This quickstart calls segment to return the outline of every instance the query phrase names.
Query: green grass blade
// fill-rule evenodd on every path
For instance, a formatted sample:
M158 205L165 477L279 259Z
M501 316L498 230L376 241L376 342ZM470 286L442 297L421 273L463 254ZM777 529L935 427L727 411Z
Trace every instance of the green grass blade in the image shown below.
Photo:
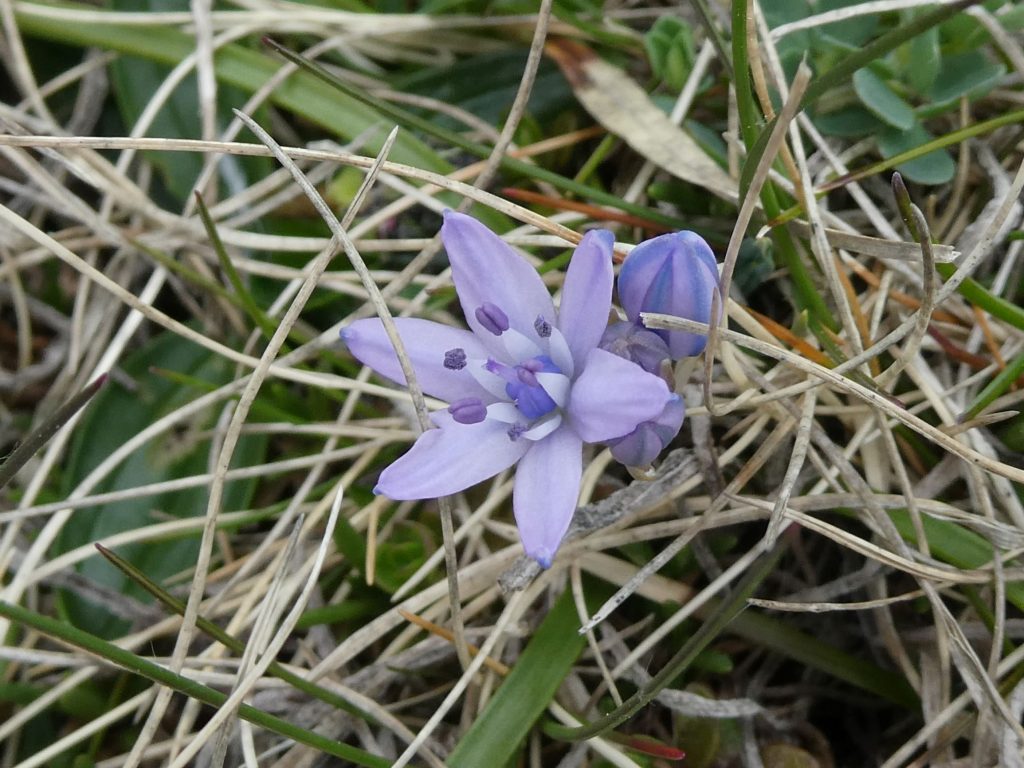
M260 308L246 287L225 248L217 230L215 222L211 216L201 194L197 191L195 195L198 210L205 229L223 270L243 308L260 328L268 341L276 331L276 325Z
M993 316L1009 323L1018 329L1024 330L1024 308L993 294L981 284L971 278L966 278L958 288L958 292L967 299ZM956 265L949 263L936 263L936 269L944 279L949 279L956 272Z
M993 547L985 538L950 521L935 519L923 514L921 518L929 548L933 555L950 564L965 569L979 569L991 563L994 555ZM891 510L890 516L900 534L910 543L916 543L916 533L907 510ZM1020 610L1024 610L1024 582L1011 581L1006 584L1006 599Z
M35 453L95 395L107 380L107 374L103 374L84 389L69 400L47 419L6 458L0 466L0 488L4 487Z
M984 409L999 397L1003 395L1009 388L1024 372L1024 355L1019 355L1011 362L990 381L977 396L963 415L963 420L973 419Z
M578 633L579 623L570 590L566 590L549 612L510 673L482 713L458 744L446 763L451 768L480 768L484 766L504 766L514 756L527 733L543 712L575 662L585 643L585 638Z
M915 692L905 678L897 673L883 669L866 660L855 657L829 645L791 626L784 621L761 613L745 612L736 618L730 627L730 631L766 649L770 649L806 666L823 672L837 679L911 710L919 708L919 700Z
M85 651L112 664L170 688L211 707L221 707L228 698L226 694L183 676L71 625L0 600L0 616ZM355 747L332 740L246 704L240 704L237 711L242 719L325 753L367 768L388 768L390 761Z

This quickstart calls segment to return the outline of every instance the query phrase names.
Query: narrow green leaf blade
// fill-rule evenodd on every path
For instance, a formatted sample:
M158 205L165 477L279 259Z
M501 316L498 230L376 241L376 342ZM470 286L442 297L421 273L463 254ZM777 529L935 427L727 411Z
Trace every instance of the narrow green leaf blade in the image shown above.
M453 751L447 762L449 768L475 768L505 765L518 749L521 742L547 706L583 648L585 637L578 635L579 623L570 591L566 591L554 605L510 673L484 711Z

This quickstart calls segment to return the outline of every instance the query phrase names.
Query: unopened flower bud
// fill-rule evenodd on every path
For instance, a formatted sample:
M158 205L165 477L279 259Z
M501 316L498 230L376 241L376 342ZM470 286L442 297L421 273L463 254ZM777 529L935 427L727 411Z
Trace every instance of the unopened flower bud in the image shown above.
M619 299L630 321L640 323L640 312L660 313L704 323L711 323L714 297L719 288L719 275L714 255L704 239L692 231L681 231L647 240L636 247L625 260L618 279ZM699 355L706 345L706 336L679 331L655 330L656 334L666 341L672 359Z
M668 344L658 334L634 322L619 322L613 324L606 329L599 344L600 348L638 364L645 370L656 375L661 375L662 362L670 358Z

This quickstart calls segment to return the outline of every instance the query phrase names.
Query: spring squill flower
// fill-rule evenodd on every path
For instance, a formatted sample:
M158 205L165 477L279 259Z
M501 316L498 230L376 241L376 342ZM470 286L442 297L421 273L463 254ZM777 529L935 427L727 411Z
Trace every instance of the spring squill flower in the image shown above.
M569 265L558 311L537 272L503 241L471 217L447 211L441 235L451 263L453 279L470 331L420 319L396 318L398 331L424 392L451 404L430 416L437 428L423 432L409 451L383 471L374 492L399 500L434 498L459 492L517 463L512 504L525 552L543 566L548 568L575 511L582 471L582 446L628 435L640 424L659 416L671 398L666 382L629 361L599 348L611 305L613 236L607 231L589 231L578 246ZM341 332L353 356L382 375L402 384L406 381L379 319L358 320Z
M660 236L639 244L627 257L620 271L618 286L620 302L629 320L639 325L641 312L656 312L705 323L711 322L713 298L719 287L719 276L715 258L708 244L693 231L682 231ZM702 352L706 344L705 336L679 331L655 330L656 334L666 342L672 359L695 356Z

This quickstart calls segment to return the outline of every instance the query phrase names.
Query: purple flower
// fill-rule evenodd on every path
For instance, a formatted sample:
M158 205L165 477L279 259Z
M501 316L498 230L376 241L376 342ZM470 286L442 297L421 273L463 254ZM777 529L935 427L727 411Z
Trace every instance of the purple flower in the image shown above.
M636 247L625 260L618 279L619 299L630 321L640 323L640 312L656 312L705 323L711 322L713 296L719 288L719 277L715 258L708 244L693 231L681 231L647 240ZM672 359L699 355L706 345L705 336L679 331L655 330L668 345Z
M513 501L515 515L526 554L548 568L575 511L582 471L582 445L622 437L661 414L672 396L664 380L597 346L606 327L611 300L613 235L606 231L589 231L578 246L568 268L558 311L537 272L497 236L471 217L448 211L441 232L452 267L453 278L470 332L421 319L399 318L395 323L424 392L452 404L430 416L437 428L422 433L410 450L382 472L375 492L400 500L432 498L457 493L517 463ZM384 376L404 384L398 360L378 318L357 321L341 332L352 355Z

